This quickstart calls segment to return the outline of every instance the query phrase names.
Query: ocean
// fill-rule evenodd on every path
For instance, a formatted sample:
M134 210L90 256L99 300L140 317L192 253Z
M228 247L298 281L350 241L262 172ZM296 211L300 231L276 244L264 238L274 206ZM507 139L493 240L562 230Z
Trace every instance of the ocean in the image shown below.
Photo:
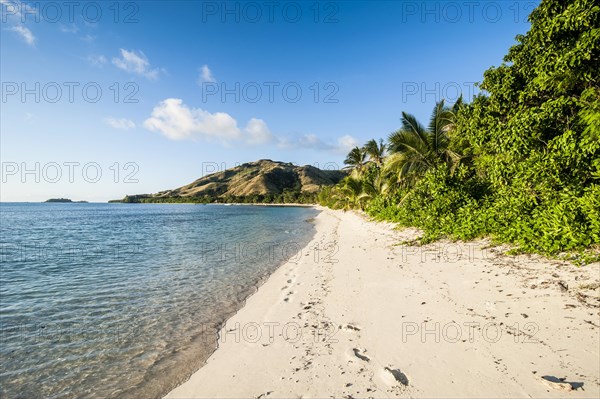
M218 329L277 267L287 260L299 258L315 232L311 221L319 212L311 208L174 204L1 203L0 208L0 398L159 398L186 379L199 368L216 347Z

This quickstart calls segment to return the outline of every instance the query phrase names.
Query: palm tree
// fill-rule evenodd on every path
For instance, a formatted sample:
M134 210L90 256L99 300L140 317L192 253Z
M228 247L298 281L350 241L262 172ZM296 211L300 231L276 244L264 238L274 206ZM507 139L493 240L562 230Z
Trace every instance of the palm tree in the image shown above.
M344 162L347 166L346 168L356 169L357 171L361 171L366 160L366 152L361 148L355 147L348 153L347 157Z
M352 177L347 177L345 180L341 190L342 192L348 200L350 207L355 207L358 205L360 196L362 192L362 180Z
M369 157L370 161L374 162L378 166L376 167L381 167L385 154L386 146L381 138L378 143L375 139L371 139L371 140L367 142L363 148L366 153Z
M427 128L420 124L414 116L403 112L401 129L391 134L388 139L389 143L388 147L391 154L386 160L384 171L391 176L391 181L396 181L400 184L411 185L428 170L441 163L446 163L453 172L460 156L449 149L449 132L454 128L455 112L445 107L443 100L436 104L432 113L429 125Z
M375 189L373 188L371 184L358 177L348 176L341 181L336 187L331 195L334 201L334 207L345 210L358 208L363 210L367 202L376 195Z
M456 129L457 116L460 109L463 105L463 98L461 94L452 107L445 108L445 113L444 118L447 123L446 128L446 133L449 134ZM442 102L443 105L443 99Z

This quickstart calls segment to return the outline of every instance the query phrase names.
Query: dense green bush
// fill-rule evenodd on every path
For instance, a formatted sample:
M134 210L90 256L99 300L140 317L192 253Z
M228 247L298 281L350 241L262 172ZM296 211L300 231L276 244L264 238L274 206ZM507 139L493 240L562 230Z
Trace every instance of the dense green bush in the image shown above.
M489 235L499 241L516 244L522 250L549 253L599 247L600 241L600 114L600 6L594 0L543 0L530 16L531 28L527 34L517 36L517 44L511 47L502 65L485 71L481 88L485 90L468 104L459 104L452 111L437 105L432 120L441 112L446 127L436 134L448 144L442 149L452 156L439 163L426 141L419 141L419 135L426 138L428 131L422 128L410 138L422 148L418 153L390 144L391 151L380 170L379 179L395 167L392 159L405 163L411 159L429 160L420 166L420 173L410 180L398 181L387 176L389 184L386 189L370 195L364 209L375 218L395 221L403 225L423 228L427 240L445 236L462 240ZM362 174L364 188L375 182L374 177ZM408 133L404 130L390 137L405 140Z

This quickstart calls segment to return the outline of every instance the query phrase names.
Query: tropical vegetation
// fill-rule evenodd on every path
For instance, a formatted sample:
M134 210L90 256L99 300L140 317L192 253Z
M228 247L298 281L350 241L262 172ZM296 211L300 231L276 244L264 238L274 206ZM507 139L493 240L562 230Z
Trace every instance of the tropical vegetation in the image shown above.
M241 196L232 195L216 196L207 195L199 196L170 196L160 197L150 194L127 195L123 199L108 201L115 203L187 203L198 204L221 203L263 204L315 204L317 201L317 193L301 191L297 190L285 189L280 193L252 194Z
M517 43L510 48L501 65L485 71L480 87L483 91L465 103L461 99L451 106L441 101L435 105L428 125L424 126L411 114L402 112L400 129L389 135L386 142L373 140L350 151L345 163L352 173L336 186L324 188L317 198L321 204L340 209L360 209L377 219L393 221L405 226L417 226L425 231L424 242L438 238L467 239L488 236L500 242L512 243L520 250L554 254L565 251L580 251L587 248L597 253L600 242L600 6L595 0L543 0L529 17L531 27L528 34L516 36Z

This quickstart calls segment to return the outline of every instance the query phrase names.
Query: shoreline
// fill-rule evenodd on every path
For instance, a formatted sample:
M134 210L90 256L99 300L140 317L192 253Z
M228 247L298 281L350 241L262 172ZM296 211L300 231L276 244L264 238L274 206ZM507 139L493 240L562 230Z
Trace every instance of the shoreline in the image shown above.
M156 396L159 397L167 397L168 393L172 391L183 384L204 366L208 360L219 348L219 340L222 330L226 328L228 321L237 315L246 305L249 298L258 293L263 284L265 284L277 270L288 262L283 259L271 272L261 275L249 288L246 295L234 305L234 309L224 315L223 321L216 325L216 330L213 335L216 339L204 337L197 338L196 344L206 344L207 338L211 344L203 357L199 358L201 363L192 374L181 374L179 379L181 382L167 392L167 396ZM314 225L313 218L304 221L313 226L307 245L300 250L303 251L309 245L316 233L316 229ZM298 204L299 207L309 207L321 212L323 208L318 205L310 205ZM126 393L126 397L139 397L138 392L132 389ZM232 205L264 205L262 204L229 204ZM214 204L211 203L203 205L226 205L224 204ZM290 204L289 206L296 206L296 204ZM169 204L181 204L179 203L166 203ZM268 206L269 204L263 204ZM163 388L162 392L165 392Z
M205 203L183 202L147 202L143 203L129 202L84 202L90 204L100 204L104 203L117 204L130 204L134 205L145 204L172 205L206 205L213 206L217 205L224 206L255 206L278 207L301 207L316 208L321 205L315 204L289 203L220 203ZM71 202L74 203L83 203L81 202ZM39 202L42 203L47 203L45 202Z
M223 325L217 339L218 346L203 366L184 383L170 392L165 398L318 397L391 397L406 396L429 397L562 397L567 390L570 397L600 397L599 341L600 337L600 263L579 268L564 262L533 255L507 256L484 240L465 243L438 242L420 247L397 244L417 237L416 229L393 230L391 224L370 222L356 213L331 210L316 206L320 212L314 220L316 232L299 259L292 259L276 269Z

